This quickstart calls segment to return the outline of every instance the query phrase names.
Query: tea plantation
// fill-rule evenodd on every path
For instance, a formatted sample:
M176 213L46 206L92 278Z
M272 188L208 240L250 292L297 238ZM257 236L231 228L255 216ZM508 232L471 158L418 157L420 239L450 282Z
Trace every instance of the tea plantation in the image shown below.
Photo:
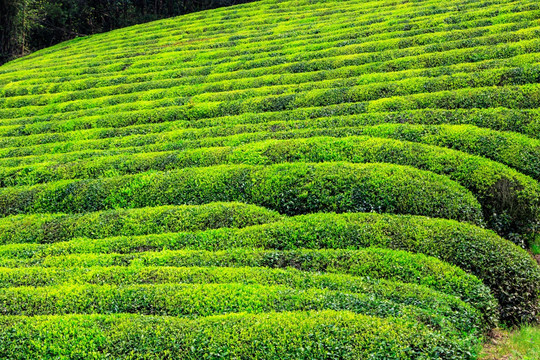
M495 327L537 323L540 309L540 268L532 256L540 250L540 3L536 0L282 0L264 1L196 13L69 41L0 66L0 359L476 359L487 333Z

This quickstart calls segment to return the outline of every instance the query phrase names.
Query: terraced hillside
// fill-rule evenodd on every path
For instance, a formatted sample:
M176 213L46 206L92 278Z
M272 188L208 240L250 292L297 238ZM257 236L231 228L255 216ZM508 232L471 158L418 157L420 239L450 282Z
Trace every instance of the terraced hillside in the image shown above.
M133 27L63 43L0 67L0 359L475 359L485 333L501 322L508 325L539 320L540 268L529 253L538 251L540 222L540 4L537 0L265 1L209 11Z

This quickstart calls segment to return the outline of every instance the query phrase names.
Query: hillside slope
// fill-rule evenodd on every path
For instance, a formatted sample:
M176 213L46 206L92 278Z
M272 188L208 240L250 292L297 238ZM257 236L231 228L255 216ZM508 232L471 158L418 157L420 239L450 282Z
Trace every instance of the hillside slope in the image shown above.
M500 322L510 325L539 320L540 268L527 251L538 246L540 221L540 5L536 0L458 1L264 1L188 15L66 42L0 66L0 339L0 359L56 358L109 359L475 359L484 334Z

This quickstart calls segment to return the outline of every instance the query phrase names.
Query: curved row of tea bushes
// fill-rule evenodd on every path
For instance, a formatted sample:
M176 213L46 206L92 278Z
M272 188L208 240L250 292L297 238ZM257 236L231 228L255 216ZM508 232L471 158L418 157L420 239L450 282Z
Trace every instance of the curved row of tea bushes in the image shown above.
M312 42L304 42L301 51L291 39L281 39L283 46L274 41L274 47L279 47L282 53L280 58L272 57L272 50L254 46L250 51L258 50L258 60L242 52L238 45L231 51L214 51L213 60L221 65L214 65L215 72L208 81L234 78L234 72L242 71L241 78L277 72L300 72L311 63L362 52L362 63L383 62L413 55L423 50L423 54L434 55L438 52L448 52L477 47L481 49L488 44L495 47L506 41L510 44L521 41L534 40L535 28L528 22L512 23L512 19L507 18L497 25L489 24L480 29L447 32L439 29L436 33L426 28L424 36L407 36L375 41L371 39L366 42L361 38L346 44L342 41L323 42L323 47ZM16 80L23 80L26 90L15 86L2 94L7 97L29 94L28 87L34 85L38 94L43 86L43 79L50 80L55 86L49 86L55 92L62 91L78 91L83 86L97 87L116 84L124 85L132 82L159 79L166 79L168 74L173 73L184 77L205 75L212 61L185 61L174 52L167 52L171 58L160 63L155 54L147 63L131 64L121 79L117 80L118 68L121 64L112 67L105 61L97 62L93 69L86 68L84 73L76 73L73 68L72 59L61 65L32 71L21 69ZM411 41L400 49L392 49L396 44ZM446 36L454 37L443 43L433 44ZM71 85L61 84L70 78L78 81ZM80 82L92 74L98 80ZM165 62L171 63L171 59L175 63L174 69L165 67ZM209 54L197 54L199 58ZM495 58L504 57L499 53ZM536 19L533 12L531 20ZM287 47L291 50L284 54ZM198 49L193 49L192 53L196 53ZM187 79L192 82L197 79ZM232 76L226 71L233 72ZM502 35L500 31L507 31ZM3 76L7 80L10 76ZM388 37L393 34L384 34ZM345 32L345 36L351 36ZM138 78L132 75L140 75Z
M123 235L142 235L171 232L194 231L225 227L238 228L278 221L284 219L278 213L261 207L240 203L212 203L196 206L189 205L179 206L165 206L152 208L120 209L90 213L64 214L59 213L49 214L21 215L0 218L0 244L19 243L49 243L69 240L77 237L100 238Z
M306 44L306 38L316 43L321 42L326 43L328 38L333 38L336 34L340 33L339 39L344 40L353 38L346 36L342 38L344 31L343 27L338 25L329 25L320 30L325 36L321 38L321 34L319 31L319 36L315 37L304 34L298 34L300 37L294 37L289 34L284 37L267 31L263 31L256 33L250 33L250 36L237 36L229 37L229 34L234 33L239 22L232 19L228 19L231 27L223 28L223 20L217 20L218 16L216 18L207 19L209 27L205 27L203 31L207 34L218 35L217 37L212 37L202 44L193 44L190 40L196 39L200 30L200 23L192 21L185 22L197 30L187 34L171 33L155 35L156 31L173 28L175 26L170 23L166 26L162 23L157 26L150 24L146 35L138 31L137 34L137 41L134 41L130 50L139 49L145 45L162 45L166 44L169 46L162 46L162 54L157 54L154 52L136 54L139 59L145 59L144 63L134 64L133 68L141 69L153 64L147 60L154 60L154 62L163 65L164 56L170 63L171 53L177 49L170 46L177 44L170 44L169 41L182 39L182 48L188 52L201 49L218 48L215 52L222 57L230 57L235 53L238 46L244 51L248 49L263 53L268 51L266 46L270 46L276 41L280 44L294 44L288 51L294 50L298 51L297 45L302 44ZM118 54L125 51L125 45L121 41L123 34L117 31L117 37L110 38L108 42L98 41L91 41L93 46L89 50L87 46L83 46L75 41L64 43L72 46L63 46L64 53L71 55L66 59L66 63L51 62L50 59L44 61L43 57L30 55L34 59L33 63L24 67L31 72L46 65L53 65L57 70L61 70L65 68L65 64L72 65L77 62L73 60L85 60L91 55L100 59L93 65L99 70L88 69L82 74L93 73L101 73L105 70L109 70L118 68L118 66L110 66L114 59L119 59ZM392 36L394 31L398 30L399 37L404 36L410 36L397 25L404 22L403 18L397 23L379 19L376 25L386 25L383 32L371 22L365 19L362 22L356 23L354 27L355 31L366 31L365 27L379 29L375 33L378 40ZM497 20L493 22L497 24L505 23L508 17L513 20L509 22L515 21L522 18L512 14L509 10L508 4L500 4L495 6L504 16L499 15L495 17ZM252 10L244 9L247 18L241 23L244 29L252 30L262 24L268 24L268 22L255 20L251 17L253 14ZM471 22L471 20L477 20L486 14L485 9L477 9L469 5L464 8L471 11L476 15L472 19L470 12L466 22ZM339 18L341 14L336 14L335 11L330 11L320 18L326 24L333 19ZM445 16L437 11L430 10L425 4L421 4L423 12L430 12L440 20ZM313 9L302 8L304 7L299 3L294 15L295 19L300 14L304 15ZM417 27L427 22L423 15L418 19L414 19L413 24ZM275 13L271 7L265 9L265 16L278 14L284 12L279 10ZM59 45L40 52L42 55L58 49ZM353 7L361 13L365 15L365 10L360 10L357 3ZM474 28L475 25L464 26L460 25L458 29ZM203 51L202 58L209 58L209 54ZM387 11L381 9L386 16L393 11ZM280 24L280 29L290 24L286 23ZM523 11L529 7L520 10L512 9L512 12ZM256 47L262 42L266 47ZM105 69L100 69L102 64L106 64ZM224 51L220 49L224 47L226 52L222 55ZM6 74L11 71L3 69ZM344 8L350 10L350 5ZM236 12L233 17L237 20ZM103 51L94 52L95 50L107 50ZM402 17L402 15L395 14L395 16ZM227 49L229 47L233 47L233 50ZM386 34L389 30L391 34ZM299 42L298 39L305 40ZM238 42L242 43L241 47ZM128 72L132 72L130 68Z
M482 212L479 204L472 194L456 183L442 176L408 167L385 164L322 163L317 164L294 163L268 166L218 166L206 168L195 168L166 172L145 173L136 175L102 179L61 182L29 187L3 189L0 193L0 211L3 216L20 213L63 212L68 213L103 210L124 207L131 208L136 207L189 204L202 204L218 201L240 201L260 205L290 215L321 211L370 211L411 214L423 214L436 217L453 218L482 224Z
M113 124L105 122L95 124L79 119L67 122L63 128L61 122L55 123L46 122L42 125L43 129L37 124L22 125L13 129L14 133L8 136L20 136L27 135L35 131L51 132L52 133L90 128L102 128L103 134L113 130L121 134L127 134L129 130L125 129L154 128L172 129L176 124L186 129L225 126L272 123L281 122L299 123L303 121L313 127L371 126L388 123L427 125L471 125L483 128L500 131L511 131L525 135L531 138L539 138L540 120L540 113L535 109L511 109L502 107L481 109L429 109L383 112L374 112L367 114L355 114L358 104L352 103L274 112L269 112L257 114L253 113L194 121L173 120L174 111L165 109L156 109L149 111L133 112L130 122L126 123L122 122L111 128ZM155 122L148 125L144 124L143 119L153 119ZM105 121L107 116L95 117L94 121Z
M38 287L21 287L0 289L0 300L4 305L0 310L0 315L21 315L30 316L43 315L135 313L149 315L188 317L199 317L241 312L256 313L294 311L325 310L349 311L361 314L382 317L401 317L417 320L436 330L440 330L450 336L454 333L460 336L474 335L482 327L479 312L461 301L441 298L438 304L432 302L430 307L422 307L416 303L414 297L405 300L385 296L385 294L367 294L360 292L346 292L317 288L297 289L274 285L258 285L255 279L253 284L226 283L196 284L163 284L118 286L114 285L73 285Z
M192 86L173 87L160 90L152 90L122 95L95 97L85 100L76 101L70 100L68 110L63 109L59 112L78 112L83 117L86 109L113 109L125 104L141 102L153 102L167 106L184 105L189 97L189 104L198 104L222 102L233 102L251 98L273 97L277 95L281 97L294 95L295 100L289 107L300 108L333 104L371 101L386 98L469 88L534 84L539 81L538 66L534 65L525 68L494 69L472 74L457 73L451 76L447 75L432 78L418 77L393 80L375 78L375 82L371 82L363 77L349 77L345 79L312 81L295 84L265 86L242 90L213 89L214 91L205 91L204 87L196 88ZM46 114L50 109L54 113L62 99L55 99L52 105L31 106L26 95L22 98L0 98L0 111L25 112L33 116ZM80 133L53 136L46 141L60 141L67 138L74 140L88 131L84 130ZM0 147L17 146L17 139L1 139ZM40 135L30 135L29 143L45 137ZM39 101L44 100L44 96L38 96ZM247 107L244 113L253 109ZM9 114L4 114L5 118L10 118ZM101 110L102 115L107 114ZM16 118L21 117L14 114Z
M422 68L422 61L433 61L432 67L436 67L455 64L460 64L459 60L465 60L471 56L465 48L448 52L457 57L449 62L441 53L427 54L415 57L409 52L405 58L394 59L388 63L377 63L366 66L366 61L362 57L340 56L327 59L316 59L308 62L300 63L303 71L318 71L328 67L333 68L364 65L365 73L371 73L380 71L389 65L398 66L398 70L405 70ZM104 106L100 111L93 108L77 112L77 107L73 107L71 102L42 106L27 106L23 108L3 109L0 113L5 119L34 116L38 122L40 117L47 116L51 114L62 115L55 120L60 120L73 117L76 112L79 116L111 113L111 109L137 110L128 103L118 105L113 101L108 106ZM515 44L506 44L488 47L479 47L476 61L492 59L504 52L510 53L514 52L513 56L537 52L539 45L537 39L533 39ZM176 101L165 99L152 100L152 92L149 92L147 108L155 107L158 103L164 106L180 105L186 100L181 98ZM297 64L291 64L274 69L270 67L265 67L262 72L258 71L257 76L282 72L287 73ZM240 78L245 77L245 72L239 71L235 74ZM515 81L510 83L520 84L525 77L520 77ZM422 51L421 47L416 51ZM139 109L146 107L141 105ZM371 54L366 54L368 58ZM413 63L413 59L418 60Z
M285 162L349 161L356 163L380 162L411 166L447 176L472 192L482 206L484 217L491 228L519 244L527 244L532 234L539 228L540 210L540 186L538 182L505 166L489 160L448 149L403 141L356 136L343 138L316 137L304 139L284 140L270 140L233 147L218 147L187 150L180 152L162 152L116 156L100 157L94 160L65 162L67 163L4 170L4 181L0 180L0 184L11 185L11 177L16 176L15 183L51 181L63 179L103 177L112 174L122 175L151 170L168 170L196 166L208 166L220 164L257 164L264 165ZM403 135L399 129L396 136L408 138L414 135L415 129L405 127ZM506 154L522 159L525 153L507 150ZM427 142L432 138L427 135Z
M510 13L508 5L504 5L507 13L500 13L494 16L490 15L491 24L482 23L482 20L460 22L459 27L452 30L427 28L419 29L413 32L406 32L396 21L392 25L393 29L380 27L380 24L357 23L351 26L331 31L335 23L322 28L317 37L311 36L308 42L305 35L291 38L280 36L265 42L272 50L253 44L253 36L251 40L250 51L258 52L260 56L271 55L267 52L277 49L283 53L286 49L289 54L300 55L294 45L302 44L303 58L312 58L336 55L336 52L321 52L321 43L343 54L362 51L361 43L365 43L363 50L381 51L381 45L386 47L394 45L398 42L410 42L404 46L426 45L442 35L448 41L483 37L495 34L501 35L502 31L514 32L507 39L511 41L523 35L514 33L529 27L538 16L533 12ZM157 66L156 54L152 54L152 61L141 67L132 63L122 77L112 72L94 70L102 65L109 64L117 59L102 59L93 70L86 68L84 73L74 74L70 67L76 58L85 61L77 54L72 54L59 67L57 62L54 67L42 66L41 74L48 75L55 70L54 76L47 76L49 81L44 83L38 72L31 74L26 63L26 70L19 69L16 79L7 75L6 66L2 69L3 82L9 79L18 81L0 92L3 97L12 97L30 95L57 94L71 91L73 98L86 89L91 95L94 88L103 92L95 91L96 95L107 95L128 93L144 89L165 88L176 85L199 83L207 70L195 64L178 61L179 51L168 51L165 47L161 51L175 57L177 68ZM248 58L235 42L234 49L223 51L215 49L210 56L212 60L220 59L221 63ZM217 82L230 80L230 72L217 72L208 75L207 82ZM216 46L206 41L197 48L183 47L184 53L195 52L201 58L210 55L199 52L201 47ZM235 77L239 80L256 76L265 68L254 68L250 70L243 70L243 78ZM417 26L421 23L433 23L434 18L425 18L419 22L402 19L409 26ZM347 77L351 73L334 75L335 71L327 70L326 74L321 74L323 78ZM301 75L303 63L296 62L294 71L285 75ZM171 81L174 75L185 75L176 81ZM368 33L373 36L365 38L359 33ZM435 18L443 19L445 15L438 13ZM432 44L430 53L440 45ZM94 53L94 58L103 56L103 53ZM311 78L320 79L321 75L317 74ZM481 16L483 9L475 13ZM494 58L499 61L507 59ZM244 49L248 48L244 42ZM497 42L492 36L491 40Z
M345 98L346 102L374 100L382 97L401 96L428 91L432 92L471 87L519 85L538 82L537 76L538 70L536 64L523 68L508 68L486 69L473 75L474 68L463 69L461 65L449 66L445 74L437 76L423 76L424 70L408 70L397 73L379 73L379 77L372 74L362 74L355 76L351 70L346 78L316 79L316 73L307 73L289 74L278 78L274 75L239 79L232 84L228 81L216 82L206 82L205 86L179 85L154 88L137 84L139 91L107 95L107 88L56 95L45 94L19 97L0 98L0 106L5 109L51 109L51 104L70 102L69 111L76 111L140 101L151 101L167 99L175 97L190 97L191 102L231 101L247 97L266 96L294 92L298 93L318 89L343 88L347 87L352 88L352 94ZM297 81L287 81L287 77L294 77ZM314 101L313 106L322 105Z
M273 121L265 123L231 124L200 128L184 129L173 123L168 127L158 124L154 127L136 126L119 129L101 129L90 139L71 142L54 142L54 134L47 135L45 139L52 140L39 144L29 144L23 147L0 148L0 164L7 166L17 166L42 162L52 162L64 159L80 160L77 152L94 150L97 155L101 149L122 153L138 153L173 150L193 147L210 146L220 137L253 137L251 141L275 138L283 131L294 132L288 137L305 137L327 133L335 136L364 135L395 138L445 146L449 140L444 138L444 134L451 135L456 132L467 132L454 147L470 153L488 157L514 167L534 176L537 175L535 156L537 152L538 140L529 138L524 135L478 129L473 126L466 127L444 126L440 125L427 128L428 133L424 134L422 126L382 125L371 119L367 125L363 119L356 116L345 116L345 117L310 120L306 119L299 121ZM528 158L524 160L511 156L512 151L521 153ZM486 150L477 144L479 139L490 145ZM390 121L399 121L390 119L379 119L384 123ZM23 141L28 141L26 137L18 136ZM482 140L485 137L489 137L492 141ZM528 165L527 159L533 162ZM49 152L56 153L51 156ZM45 153L48 157L44 158Z
M414 37L417 43L398 50L389 49L384 55L380 52L406 40L402 39L392 39L384 41L373 41L363 44L358 42L339 46L339 42L327 42L323 45L332 48L322 50L306 51L310 45L305 46L302 53L291 53L287 57L293 61L288 62L283 55L280 60L268 52L259 55L260 59L253 61L242 61L250 56L228 57L221 61L221 66L214 66L215 72L207 81L210 83L224 79L244 79L250 77L276 73L276 67L285 73L289 72L296 73L304 71L306 66L312 66L318 62L332 60L349 55L362 53L360 64L371 64L378 56L383 62L402 57L409 57L422 51L429 54L473 47L483 48L488 42L495 48L505 42L510 43L533 40L537 32L535 28L527 28L527 23L506 25L508 32L505 37L500 34L487 34L491 29L492 33L497 30L497 26L484 27L484 34L478 34L478 29L466 31L454 32L455 40L437 44L428 44L449 34L442 32L425 34L421 41L419 36ZM129 75L141 75L133 80L133 76L116 82L124 83L123 89L108 92L106 87L100 96L109 96L113 94L129 94L129 88L125 84L131 84L130 80L140 81L141 77L148 77L148 73L154 72L152 79L163 77L163 73L168 71L155 65L156 61L150 66L143 69L131 66ZM49 69L40 73L40 77L33 75L31 81L27 81L27 86L32 82L38 94L44 78L53 82L59 77L64 79L71 74L66 69L70 67L64 65L63 68ZM197 63L183 62L175 69L175 73L183 74L184 82L191 83L200 79L190 79L204 74L207 65L201 66L201 62ZM41 98L34 100L32 94L28 94L21 99L3 104L7 107L16 106L46 105L49 101L47 94L41 94ZM67 96L55 96L50 98L51 102L61 103L81 99L74 92ZM103 73L94 75L100 78L101 83L109 81L114 84L115 72ZM17 91L25 92L15 86L2 94L10 99ZM148 86L139 90L151 91L154 87ZM238 77L237 70L242 70L242 77ZM395 53L394 58L387 55ZM505 29L503 24L498 30ZM70 87L77 87L77 82ZM223 74L228 71L234 74ZM49 75L58 75L56 78ZM175 82L176 85L183 82ZM82 95L82 99L88 98ZM496 52L492 50L492 54Z
M203 80L198 77L188 77L180 79L166 79L141 82L140 76L136 76L136 83L126 83L122 86L97 87L71 92L37 94L18 96L0 97L0 105L6 108L10 108L35 105L42 106L48 104L87 99L79 105L82 109L97 105L105 105L108 101L115 104L138 99L161 99L176 96L188 96L214 94L219 97L228 92L231 96L236 96L242 91L258 89L254 94L262 94L263 88L265 94L277 93L290 89L292 85L298 85L299 89L308 90L312 89L364 85L380 88L382 84L387 84L389 91L384 93L385 97L392 94L406 94L416 91L428 89L432 91L463 87L472 87L496 85L512 85L534 83L537 75L536 54L524 54L516 57L527 59L532 64L519 68L515 58L486 60L475 63L454 64L447 66L406 70L391 72L366 73L361 67L348 66L326 71L291 73L240 78L233 81L220 78L213 74L212 79L199 86L193 87L193 80ZM408 81L412 84L422 82L422 86L411 87L400 91L397 87L402 83L406 86ZM371 95L365 94L363 98L368 99L380 94L370 88ZM7 121L11 126L22 123L20 119L16 121ZM7 91L17 91L14 86Z
M390 318L384 319L351 313L346 311L301 312L250 314L243 313L201 318L192 320L174 317L129 315L80 315L28 317L20 316L0 316L0 356L6 359L23 359L55 356L72 358L92 356L96 359L114 358L119 359L142 359L155 358L157 354L167 354L174 359L203 359L209 355L242 359L284 359L284 354L291 359L327 359L329 353L340 359L357 359L367 357L381 360L390 357L398 359L438 358L443 359L473 359L475 352L470 340L448 339L418 323L404 319Z
M167 132L161 140L179 141L192 141L198 139L210 140L212 138L239 135L243 133L260 133L264 131L280 131L304 129L335 129L337 136L341 130L346 129L355 134L417 142L440 146L450 146L469 153L487 157L506 164L534 177L538 177L537 163L538 141L518 134L482 129L472 126L430 125L432 126L393 124L373 125L360 127L353 123L348 123L344 126L335 126L334 124L310 125L303 122L272 122L265 124L257 124L246 126L222 127ZM75 152L69 159L65 156L52 157L42 164L26 161L21 164L32 164L32 168L18 168L12 158L14 168L5 168L3 186L24 185L27 176L26 185L33 181L51 181L86 176L90 177L100 175L99 168L71 175L66 174L55 177L55 171L46 171L47 167L60 166L70 166L64 162L81 160L85 157L77 158ZM132 157L145 157L147 148L143 146L140 153L134 153L127 148ZM191 147L188 142L183 145L184 149L200 146L196 141ZM152 152L159 151L163 152L167 147L151 147ZM114 142L114 136L125 137L115 130L111 140ZM8 167L10 159L6 158L1 161ZM140 145L145 144L138 139L136 143ZM102 170L107 170L105 162ZM35 171L40 175L32 175ZM78 165L83 168L86 164ZM520 154L523 158L519 157L515 154ZM128 140L123 138L122 143ZM155 167L149 166L142 169Z
M429 126L394 124L385 124L372 126L358 127L354 130L356 134L410 141L457 149L468 153L485 157L513 167L525 174L540 180L540 140L532 139L519 134L483 129L471 126L433 125ZM318 128L305 121L291 123L287 122L278 122L230 127L216 127L160 133L166 138L188 140L231 135L235 132L240 133L251 133L265 131L279 131L313 128ZM32 181L32 175L24 169L7 169L5 184L19 185L27 177L31 178L25 182ZM108 137L124 137L133 132L148 133L148 128L125 128L126 134L112 128L108 135L103 129L90 138L102 139ZM35 145L27 136L18 138L28 145ZM19 182L15 181L10 182L10 177L19 174L22 178ZM36 164L31 171L40 170L40 166ZM47 134L47 140L56 141ZM336 128L332 123L328 128ZM50 168L58 164L50 163ZM348 123L348 128L355 125ZM86 137L80 140L89 140Z
M534 320L538 312L538 301L540 297L540 269L527 252L491 232L469 224L448 220L419 217L359 213L355 214L317 214L294 217L280 222L238 229L227 228L191 233L180 233L130 237L118 237L102 239L76 239L68 242L48 244L15 244L0 246L0 257L17 259L36 258L58 255L93 253L127 253L141 251L159 251L163 249L222 250L240 247L280 250L309 249L357 249L372 246L411 251L429 255L458 266L474 274L488 285L500 304L502 319L509 322Z
M339 88L324 90L315 90L304 93L297 93L247 98L239 100L207 102L182 105L178 99L164 100L152 102L143 102L138 105L129 103L123 107L119 105L104 108L111 113L160 107L174 106L174 116L178 119L193 121L231 115L238 115L251 112L260 113L282 111L310 107L316 105L329 105L346 103L355 105L355 114L378 112L415 110L435 108L446 109L466 109L504 107L520 109L534 109L539 107L540 103L538 96L540 87L536 84L529 84L521 86L467 88L449 91L443 91L382 98L375 100L355 101L355 88ZM80 111L66 112L48 116L50 121L58 121L93 115L105 115L103 111L93 109L87 114ZM0 116L7 116L2 114L2 109L0 109ZM54 138L60 135L50 134Z
M355 108L359 105L352 103L274 112L252 113L193 121L186 121L178 118L174 108L140 110L123 114L105 115L82 118L65 121L48 121L16 125L4 125L0 127L0 135L5 136L22 136L45 133L53 134L86 129L99 129L98 136L112 137L118 134L124 136L142 130L149 133L170 130L181 127L186 129L247 124L256 124L278 122L299 122L309 120L309 125L315 127L366 126L387 123L405 123L429 125L456 124L464 124L502 131L512 131L520 133L532 138L538 138L538 131L540 127L540 117L537 110L499 108L477 109L456 109L452 110L436 109L428 109L393 112L386 112L363 114L355 114Z
M171 279L171 272L176 276L181 276L179 268L194 267L250 267L249 271L256 272L255 268L287 269L286 276L286 284L308 284L319 281L329 286L324 279L329 278L338 284L345 280L349 284L356 283L347 274L360 277L369 284L369 289L373 291L380 286L385 287L386 281L420 285L461 299L479 310L488 326L496 324L499 316L497 303L490 291L479 279L454 266L434 258L402 251L371 247L357 250L294 250L288 251L266 250L254 250L243 248L228 249L223 251L167 250L154 252L150 246L149 251L121 254L90 253L55 256L24 258L0 257L0 283L2 287L13 286L43 286L69 280L75 282L126 284L128 280L137 283L157 282L161 279ZM298 274L293 272L295 268L304 271L308 271L313 274L300 282ZM252 280L245 276L244 280L248 283ZM191 274L194 270L185 270ZM124 270L118 267L128 267Z
M60 92L119 85L128 85L135 82L167 78L167 74L180 71L197 72L197 67L208 66L202 58L237 65L239 60L248 59L245 52L258 53L258 58L267 61L272 57L272 50L279 49L280 55L297 55L295 60L305 60L357 53L378 52L391 49L400 43L402 49L431 45L425 49L429 52L442 51L461 46L471 47L473 41L466 42L462 40L473 40L478 45L487 41L494 45L501 42L503 36L507 42L514 42L520 39L531 38L530 30L531 22L539 17L533 12L524 12L518 13L507 4L490 5L499 11L497 15L490 14L490 25L480 19L487 14L484 9L469 9L477 18L461 22L452 29L422 27L412 32L404 31L403 24L411 26L431 25L434 21L444 20L444 14L435 11L431 17L419 19L401 19L402 26L395 22L388 26L361 21L344 28L327 22L316 36L301 34L290 38L268 34L259 37L256 33L250 34L249 41L241 44L228 42L217 44L207 41L195 47L183 46L180 54L170 47L161 47L161 53L138 57L138 64L132 64L122 77L115 76L115 67L109 66L113 62L118 62L118 58L110 57L110 51L96 52L101 46L92 45L94 59L99 58L94 67L82 73L73 72L73 63L86 60L81 54L73 53L61 63L48 64L44 66L34 67L43 57L34 58L33 64L26 64L25 69L19 69L17 80L25 85L34 85L31 90L18 84L5 90L2 95L6 97ZM222 71L211 75L209 82L228 77ZM186 61L181 56L188 53L195 53L199 61ZM174 60L176 66L172 69L163 67L164 61ZM220 47L224 50L216 49L211 53L201 53L201 49ZM44 77L51 80L52 84L47 87L42 81ZM352 32L367 33L372 36L355 36ZM97 79L88 79L80 81L92 73ZM133 52L136 46L121 50ZM245 21L241 23L244 29L248 26ZM227 70L220 66L214 66L219 70ZM168 38L160 35L162 42ZM165 60L162 56L168 56L170 60ZM146 59L145 63L141 64L141 59ZM527 10L532 10L529 5Z
M296 289L325 289L342 292L368 294L378 300L384 299L424 309L440 309L442 315L451 322L460 322L459 317L470 316L469 320L463 319L462 327L467 321L471 322L469 331L475 328L492 328L496 323L497 315L494 311L497 302L484 289L484 303L473 304L480 312L475 313L455 298L422 286L382 280L366 280L342 274L332 274L303 272L290 268L286 270L273 270L265 268L241 267L236 268L216 267L167 267L116 267L70 268L66 269L46 268L0 269L0 288L6 288L4 295L13 300L4 300L4 305L14 300L14 306L5 307L4 312L15 307L28 308L32 311L41 311L41 307L31 310L30 302L32 297L42 297L43 291L47 292L47 296L60 299L64 291L59 289L57 295L53 296L54 289L41 288L36 295L27 286L68 286L66 292L71 291L71 284L88 284L121 286L120 291L124 291L124 286L155 284L213 284L238 283L247 285L258 284L268 286L283 286ZM483 309L486 312L482 319L483 324L479 325L477 317ZM17 296L28 299L24 304L18 304ZM15 291L16 287L26 286L22 292ZM153 305L148 311L157 311L157 305ZM177 290L167 289L167 293L176 294ZM75 291L87 291L82 288L75 288ZM466 290L474 292L474 286ZM126 296L122 295L120 300L125 301ZM103 299L100 304L104 301L108 303L110 299ZM61 304L68 301L62 298ZM43 299L38 302L48 301L50 299ZM192 290L186 288L183 292ZM451 314L456 311L460 314ZM80 302L74 306L80 306ZM88 303L84 306L92 306Z
M387 38L416 36L430 33L429 29L436 33L451 30L446 41L450 41L462 29L476 29L495 24L516 23L523 21L536 19L534 10L539 8L533 3L516 4L504 3L490 3L488 8L472 3L460 4L464 15L452 13L452 8L433 8L434 1L421 3L405 12L388 4L339 4L339 10L333 9L337 4L328 2L328 10L317 9L304 3L295 3L294 11L290 11L290 3L260 5L258 9L242 7L241 16L235 11L229 13L225 10L218 15L219 10L213 10L214 16L205 17L204 29L201 23L202 17L182 16L182 25L195 30L190 32L176 33L164 30L178 29L177 21L166 20L152 24L147 24L148 28L135 27L115 31L114 35L98 37L82 42L72 41L41 51L41 56L30 56L32 61L24 67L35 74L44 67L64 68L66 64L58 62L51 53L64 57L69 69L73 70L73 65L79 61L97 58L101 60L93 64L97 69L88 69L82 74L93 73L98 74L115 67L110 65L123 61L117 55L135 52L137 63L133 64L137 71L155 64L162 65L178 58L174 56L180 47L189 53L194 50L215 49L211 52L204 51L201 57L205 59L212 59L211 55L220 55L218 59L229 58L236 53L244 54L244 51L235 51L237 47L257 53L265 53L270 51L268 47L274 48L273 44L285 45L286 50L298 52L300 45L324 43L338 35L337 39L352 40L347 43L367 42L374 37L378 42ZM299 31L292 34L287 31L293 29L297 30L305 16L315 13L320 15L318 19L323 25L318 33ZM345 25L333 22L352 10L356 10L357 22ZM275 17L281 20L278 33L261 29L261 25L273 27ZM200 37L201 33L214 35L202 44L190 41ZM159 48L159 51L136 53L148 45L153 49ZM250 29L249 33L231 37L239 29ZM375 10L379 16L375 21L370 16ZM414 44L414 38L406 41L404 45ZM14 70L7 66L6 74ZM486 22L484 17L489 17L492 22ZM131 69L125 69L129 73L135 72ZM346 33L351 28L355 33ZM181 39L180 43L170 43ZM288 18L282 17L285 11ZM128 48L127 38L131 40ZM131 38L136 34L136 40ZM262 43L264 47L256 46Z
M410 141L450 148L494 160L511 167L538 180L540 179L540 140L532 139L522 135L509 132L504 132L478 128L474 126L466 125L455 126L451 125L439 125L433 126L415 125L388 124L379 126L365 127L365 135Z

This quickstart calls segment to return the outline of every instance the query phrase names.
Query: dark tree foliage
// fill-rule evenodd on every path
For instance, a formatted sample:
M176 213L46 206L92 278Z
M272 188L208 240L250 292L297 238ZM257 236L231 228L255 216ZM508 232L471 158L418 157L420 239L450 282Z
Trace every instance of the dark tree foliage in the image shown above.
M15 45L15 26L14 22L16 18L17 14L17 8L15 2L17 0L0 0L0 64L5 61L10 57L14 55Z
M0 0L0 64L19 56L25 55L31 52L75 37L108 31L123 27L192 12L249 2L254 0Z

